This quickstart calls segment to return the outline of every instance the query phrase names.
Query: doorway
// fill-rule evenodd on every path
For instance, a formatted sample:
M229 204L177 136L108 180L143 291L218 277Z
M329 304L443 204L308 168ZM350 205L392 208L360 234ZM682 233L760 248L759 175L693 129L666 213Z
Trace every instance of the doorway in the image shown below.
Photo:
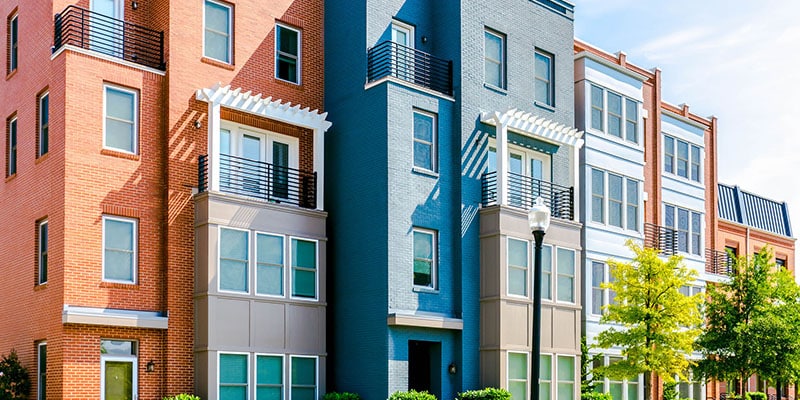
M408 352L408 390L427 391L439 398L441 397L441 373L442 369L441 358L441 342L436 342L410 340L408 343L409 347Z

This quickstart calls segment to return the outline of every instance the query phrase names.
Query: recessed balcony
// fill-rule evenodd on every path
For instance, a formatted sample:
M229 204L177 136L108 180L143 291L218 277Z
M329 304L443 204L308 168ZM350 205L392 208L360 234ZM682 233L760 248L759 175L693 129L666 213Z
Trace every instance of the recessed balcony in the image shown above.
M391 77L436 91L449 96L452 96L452 61L438 58L424 52L390 41L385 41L367 50L367 82L374 82L386 77Z
M509 172L507 179L507 205L527 210L531 208L536 198L541 197L550 209L552 217L568 220L574 220L574 188L563 186L546 181L536 179L531 177ZM483 174L481 178L482 196L482 203L484 207L498 204L498 176L496 170Z

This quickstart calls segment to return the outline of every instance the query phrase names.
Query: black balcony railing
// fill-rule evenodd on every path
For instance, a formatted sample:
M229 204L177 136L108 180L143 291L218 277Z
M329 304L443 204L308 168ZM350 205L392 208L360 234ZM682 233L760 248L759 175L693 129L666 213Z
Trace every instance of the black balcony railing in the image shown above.
M677 231L673 229L649 223L644 223L644 232L645 236L644 245L645 247L660 250L665 255L673 255L677 253L678 247L678 240Z
M424 52L390 41L385 41L367 50L367 79L369 83L385 77L390 76L440 92L447 95L452 95L452 61L441 59Z
M54 51L65 45L70 45L97 52L156 69L165 69L164 58L164 36L162 31L157 31L91 11L71 4L55 16L54 41Z
M508 204L519 208L530 209L537 197L541 197L550 209L552 217L569 220L574 219L574 192L573 187L567 187L525 176L513 173L508 173ZM481 178L482 194L482 206L496 205L497 197L497 171L484 173Z
M277 203L291 204L306 208L316 208L316 173L308 172L272 164L224 154L220 154L219 189L223 192L252 197ZM200 155L198 165L199 191L203 192L209 190L208 155Z
M706 249L706 272L721 275L729 275L734 271L735 259L726 252L712 249Z

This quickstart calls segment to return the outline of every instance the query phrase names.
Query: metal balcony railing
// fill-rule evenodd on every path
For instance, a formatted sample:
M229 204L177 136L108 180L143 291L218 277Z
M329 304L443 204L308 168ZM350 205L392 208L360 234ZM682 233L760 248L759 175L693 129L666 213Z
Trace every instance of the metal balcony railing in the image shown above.
M665 255L673 255L677 253L678 247L678 240L677 231L673 229L649 223L644 223L644 232L645 236L644 245L645 247L660 250Z
M164 70L164 33L88 10L74 5L69 5L62 12L55 15L54 28L54 52L65 45L69 45L97 52L149 67Z
M316 174L296 169L224 154L220 154L219 189L223 192L261 199L276 203L292 204L305 208L316 208ZM200 193L209 190L208 155L200 155L198 166L198 183Z
M711 249L706 249L706 272L721 275L730 275L734 270L735 261L726 251L722 251Z
M574 219L574 187L568 187L513 173L508 173L508 205L526 209L531 207L537 197L542 197L545 203L551 210L552 217L569 220ZM482 196L482 206L496 205L497 197L497 171L482 174L481 178Z
M452 95L452 61L438 58L424 52L390 41L385 41L367 50L367 81L372 82L388 76L393 77L434 90L447 95Z

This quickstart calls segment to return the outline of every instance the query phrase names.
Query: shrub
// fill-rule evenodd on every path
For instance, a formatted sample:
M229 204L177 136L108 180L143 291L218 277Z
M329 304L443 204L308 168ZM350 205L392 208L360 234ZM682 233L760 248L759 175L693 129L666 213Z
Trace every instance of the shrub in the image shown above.
M511 400L511 393L505 389L493 388L485 388L481 390L472 390L457 394L457 400Z
M20 364L16 351L12 349L8 355L3 357L0 361L0 400L26 399L30 391L31 384L27 370Z
M323 396L323 400L361 400L361 396L357 393L345 392L328 392Z
M745 400L767 400L767 397L768 398L766 394L761 392L746 392L744 398L745 396Z
M666 382L666 380L663 384L663 400L673 400L677 399L678 395L677 388L677 382Z
M743 400L743 397L739 395L734 394L730 394L725 398L728 400Z
M610 393L588 392L586 392L581 394L581 400L613 400L613 399Z
M437 400L435 396L431 394L426 391L419 392L415 390L409 390L411 391L403 392L399 391L395 392L390 396L388 400Z
M181 394L180 394L168 397L164 397L163 400L201 400L199 396L192 395L190 394L183 393Z

